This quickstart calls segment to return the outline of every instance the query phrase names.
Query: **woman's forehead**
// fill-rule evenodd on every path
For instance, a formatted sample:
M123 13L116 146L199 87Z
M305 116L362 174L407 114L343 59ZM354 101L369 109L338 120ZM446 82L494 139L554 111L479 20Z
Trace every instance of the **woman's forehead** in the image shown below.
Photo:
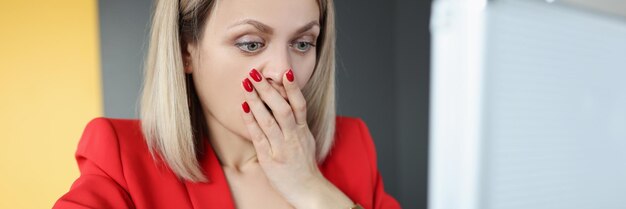
M231 27L246 20L252 20L257 21L277 30L286 30L299 28L315 20L319 20L320 14L317 0L217 0L211 13L208 22L208 28L226 30Z

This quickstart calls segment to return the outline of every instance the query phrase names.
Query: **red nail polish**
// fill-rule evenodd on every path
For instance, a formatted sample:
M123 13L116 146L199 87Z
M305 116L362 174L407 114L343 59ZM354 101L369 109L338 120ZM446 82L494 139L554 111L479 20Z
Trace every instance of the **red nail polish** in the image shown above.
M242 82L243 86L247 92L252 92L253 89L251 81L247 78L245 78Z
M250 72L251 73L249 73L252 78L257 82L259 82L263 79L262 78L260 74L257 70L253 68Z
M288 80L288 81L292 82L294 81L294 77L293 73L291 69L289 69L289 70L286 74L286 76Z
M242 108L245 113L249 113L250 112L250 108L247 102L243 102L242 104Z

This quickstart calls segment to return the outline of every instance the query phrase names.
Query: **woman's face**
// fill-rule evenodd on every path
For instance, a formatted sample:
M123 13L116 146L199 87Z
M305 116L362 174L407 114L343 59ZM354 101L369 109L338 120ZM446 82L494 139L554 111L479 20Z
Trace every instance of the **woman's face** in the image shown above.
M302 88L307 83L314 70L316 62L316 50L315 45L320 32L319 19L319 8L316 0L218 0L210 13L203 32L203 37L197 45L187 45L190 56L186 56L186 61L191 61L191 68L186 69L186 73L192 73L195 87L203 107L206 117L210 117L209 122L223 127L240 136L249 138L249 134L240 116L241 104L244 100L244 90L242 86L242 80L246 78L250 70L254 68L261 72L265 79L285 98L287 97L282 84L282 77L285 72L292 68L296 82Z

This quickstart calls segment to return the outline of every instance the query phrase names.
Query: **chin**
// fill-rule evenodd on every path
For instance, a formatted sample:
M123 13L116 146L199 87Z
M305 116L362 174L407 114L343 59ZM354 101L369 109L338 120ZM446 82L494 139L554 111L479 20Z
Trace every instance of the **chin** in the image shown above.
M227 111L226 110L218 111L217 114L213 114L210 110L206 116L207 117L211 117L214 119L210 122L218 123L214 125L220 126L236 136L241 137L246 139L250 139L250 135L244 122L240 115L239 111L240 109L233 110ZM209 135L211 131L209 127Z

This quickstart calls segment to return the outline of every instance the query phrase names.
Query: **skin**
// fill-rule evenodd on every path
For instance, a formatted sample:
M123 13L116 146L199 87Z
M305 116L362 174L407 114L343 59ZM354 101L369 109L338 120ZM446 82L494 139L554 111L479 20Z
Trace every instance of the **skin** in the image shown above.
M197 92L203 107L210 134L209 138L226 174L237 208L349 208L354 203L322 175L315 161L315 140L306 122L306 102L300 89L309 81L314 69L316 60L316 49L314 45L320 32L319 21L319 9L316 0L230 0L219 1L211 13L204 29L204 34L199 43L188 44L184 57L186 63L185 72L192 74ZM250 80L254 89L249 93L241 84L246 79ZM262 77L261 81L256 82L250 74L252 69L256 69ZM291 69L296 80L290 82L285 75ZM242 110L242 102L247 103L252 111L247 113ZM264 102L271 110L266 109Z

